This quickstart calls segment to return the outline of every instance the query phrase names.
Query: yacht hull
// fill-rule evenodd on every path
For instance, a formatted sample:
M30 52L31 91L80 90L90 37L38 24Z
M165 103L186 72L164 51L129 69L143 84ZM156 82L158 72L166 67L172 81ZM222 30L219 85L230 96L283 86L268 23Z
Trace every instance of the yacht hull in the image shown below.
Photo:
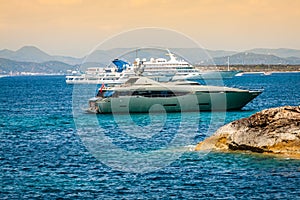
M178 112L201 111L217 111L236 110L240 109L257 96L262 92L258 91L252 92L253 91L230 92L207 92L197 91L190 94L174 97L164 97L150 98L142 96L121 96L117 98L110 98L100 99L96 101L96 105L99 113L137 113L160 112Z

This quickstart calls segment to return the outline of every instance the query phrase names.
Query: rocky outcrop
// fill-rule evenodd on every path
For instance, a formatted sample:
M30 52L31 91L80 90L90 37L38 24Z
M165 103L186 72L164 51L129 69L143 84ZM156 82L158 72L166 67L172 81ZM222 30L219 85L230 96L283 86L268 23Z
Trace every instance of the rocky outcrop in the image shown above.
M249 117L234 121L220 128L215 134L201 142L196 146L196 150L207 150L228 151L245 150L253 152L264 153L284 154L288 156L300 158L300 106L286 106L283 107L267 109L257 113Z

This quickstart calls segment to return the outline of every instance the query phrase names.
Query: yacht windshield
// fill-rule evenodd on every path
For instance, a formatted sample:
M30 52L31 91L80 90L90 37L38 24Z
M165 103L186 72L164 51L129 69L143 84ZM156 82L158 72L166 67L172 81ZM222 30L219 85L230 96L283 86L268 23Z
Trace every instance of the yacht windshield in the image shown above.
M97 95L97 97L105 97L103 98L107 97L111 97L115 92L116 91L109 90L105 91L104 89L102 92L100 89Z
M106 91L103 96L106 97L110 97L116 92L114 91Z

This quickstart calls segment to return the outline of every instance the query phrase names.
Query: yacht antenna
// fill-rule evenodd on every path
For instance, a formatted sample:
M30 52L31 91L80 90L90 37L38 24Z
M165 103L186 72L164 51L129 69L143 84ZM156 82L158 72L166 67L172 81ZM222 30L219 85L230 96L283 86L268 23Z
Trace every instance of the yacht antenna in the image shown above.
M168 48L167 51L169 53L165 54L168 55L170 57L170 61L175 61L176 59L176 58L173 53L170 52Z

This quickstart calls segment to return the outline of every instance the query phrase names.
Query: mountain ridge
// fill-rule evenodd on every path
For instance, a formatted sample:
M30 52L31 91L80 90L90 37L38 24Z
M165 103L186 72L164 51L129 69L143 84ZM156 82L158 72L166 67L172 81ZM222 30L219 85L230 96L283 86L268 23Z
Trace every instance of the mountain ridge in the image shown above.
M58 61L47 61L42 63L30 62L25 62L10 60L11 59L0 58L0 74L19 74L20 72L31 73L35 73L56 74L64 74L68 73L69 70L75 70L77 66L75 65L71 65Z
M87 61L96 62L107 63L107 59L110 63L110 61L118 56L124 54L124 52L135 51L130 48L117 48L105 50L97 50L88 55L81 58L77 58L69 56L51 55L43 51L37 47L27 45L29 46L24 46L17 50L13 51L8 49L4 49L0 50L0 58L4 58L17 61L26 62L35 62L40 63L48 61L58 61L66 63L72 65L80 64ZM236 54L243 53L249 53L262 54L270 56L272 55L286 59L296 58L300 58L300 50L295 49L283 48L272 49L268 48L255 48L240 52L240 51L217 50L213 50L197 48L171 48L170 50L182 55L192 62L200 62L209 58L217 58L227 56L232 56Z
M260 54L248 52L241 52L243 53L238 53L231 56L229 56L229 64L236 65L254 65L258 64L269 65L267 64L276 65L295 65L300 64L300 58L298 57L292 57L284 58L273 55ZM227 64L228 60L228 57L215 57L214 59L213 57L214 64L219 65L223 65ZM207 64L209 63L205 63L203 64Z
M250 52L260 54L274 55L280 57L284 58L293 57L300 57L300 50L296 49L286 48L277 48L273 49L269 48L256 48L248 50L244 51L246 52Z
M116 58L124 59L132 63L136 57L142 58L161 57L168 59L167 52L166 50L158 50L150 52L133 50L129 48L118 48L106 50L97 50L86 56L81 58L76 58L65 56L51 55L34 46L25 46L15 51L4 49L0 50L0 73L7 73L12 71L17 72L25 71L28 72L63 73L80 68L81 71L85 71L89 67L105 67L111 64L111 61ZM259 48L251 49L243 52L220 50L209 50L197 48L170 48L171 52L193 64L200 65L227 65L229 59L230 65L279 65L300 65L300 50L284 48L273 49Z
M82 58L76 58L68 56L50 55L37 47L33 46L24 46L19 49L15 51L14 51L7 49L0 50L0 58L2 58L23 62L33 62L40 63L48 61L59 61L64 62L71 65L79 64L82 62Z

